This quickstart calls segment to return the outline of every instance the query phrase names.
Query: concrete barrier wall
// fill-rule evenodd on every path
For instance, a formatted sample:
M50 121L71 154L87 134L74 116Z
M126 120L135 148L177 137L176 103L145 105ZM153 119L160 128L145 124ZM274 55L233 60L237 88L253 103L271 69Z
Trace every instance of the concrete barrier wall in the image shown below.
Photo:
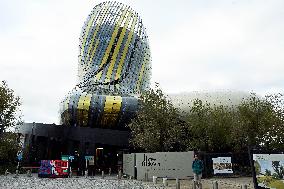
M123 154L123 173L133 177L134 179L135 175L135 153L131 154Z
M192 151L188 152L168 152L146 153L136 153L136 157L137 179L139 180L143 180L145 179L145 175L147 175L150 180L153 176L162 177L175 178L179 178L183 179L194 176L193 175L192 169L191 167L194 153Z

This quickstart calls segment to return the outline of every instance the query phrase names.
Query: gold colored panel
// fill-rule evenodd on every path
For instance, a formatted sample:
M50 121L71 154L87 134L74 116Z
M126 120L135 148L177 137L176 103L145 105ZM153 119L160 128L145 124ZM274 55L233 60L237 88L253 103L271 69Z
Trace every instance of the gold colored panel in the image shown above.
M120 112L122 101L122 97L120 96L106 96L105 104L104 109L104 113L101 122L102 125L112 127L117 121L118 116Z
M88 120L89 109L91 101L91 99L92 95L90 94L86 94L88 95L84 95L80 96L78 104L78 112L77 110L78 116L77 115L78 119L78 123L76 123L83 126L87 126Z

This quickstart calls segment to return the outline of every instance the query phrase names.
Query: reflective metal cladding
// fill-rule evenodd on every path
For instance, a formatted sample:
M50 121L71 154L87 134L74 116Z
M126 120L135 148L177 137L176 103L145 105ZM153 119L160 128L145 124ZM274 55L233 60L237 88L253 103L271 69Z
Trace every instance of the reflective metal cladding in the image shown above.
M146 33L145 28L139 15L128 6L117 2L103 2L94 7L85 22L81 32L79 48L78 82L74 89L69 93L61 103L60 108L60 122L65 125L78 126L116 128L122 128L134 115L137 108L137 95L148 89L150 85L151 67L151 58L148 40Z

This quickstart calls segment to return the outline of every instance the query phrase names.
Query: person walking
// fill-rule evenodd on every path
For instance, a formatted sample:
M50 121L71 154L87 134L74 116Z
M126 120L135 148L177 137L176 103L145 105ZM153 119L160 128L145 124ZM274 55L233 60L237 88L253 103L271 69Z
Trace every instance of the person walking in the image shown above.
M194 183L195 187L193 188L196 188L196 186L200 189L202 189L201 176L202 178L202 171L204 167L203 168L203 163L199 158L197 154L195 154L194 157L194 161L192 163L192 168L194 175Z

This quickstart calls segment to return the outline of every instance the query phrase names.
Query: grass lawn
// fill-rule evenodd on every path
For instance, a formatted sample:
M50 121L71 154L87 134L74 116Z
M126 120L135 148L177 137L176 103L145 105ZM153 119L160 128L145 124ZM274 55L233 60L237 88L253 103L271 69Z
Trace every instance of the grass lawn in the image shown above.
M273 180L273 181L269 183L269 187L279 189L284 189L284 185L283 181L279 180Z
M281 180L275 179L270 176L265 176L261 177L258 177L257 180L258 183L263 183L267 185L268 187L273 188L280 189L284 189L284 182Z

